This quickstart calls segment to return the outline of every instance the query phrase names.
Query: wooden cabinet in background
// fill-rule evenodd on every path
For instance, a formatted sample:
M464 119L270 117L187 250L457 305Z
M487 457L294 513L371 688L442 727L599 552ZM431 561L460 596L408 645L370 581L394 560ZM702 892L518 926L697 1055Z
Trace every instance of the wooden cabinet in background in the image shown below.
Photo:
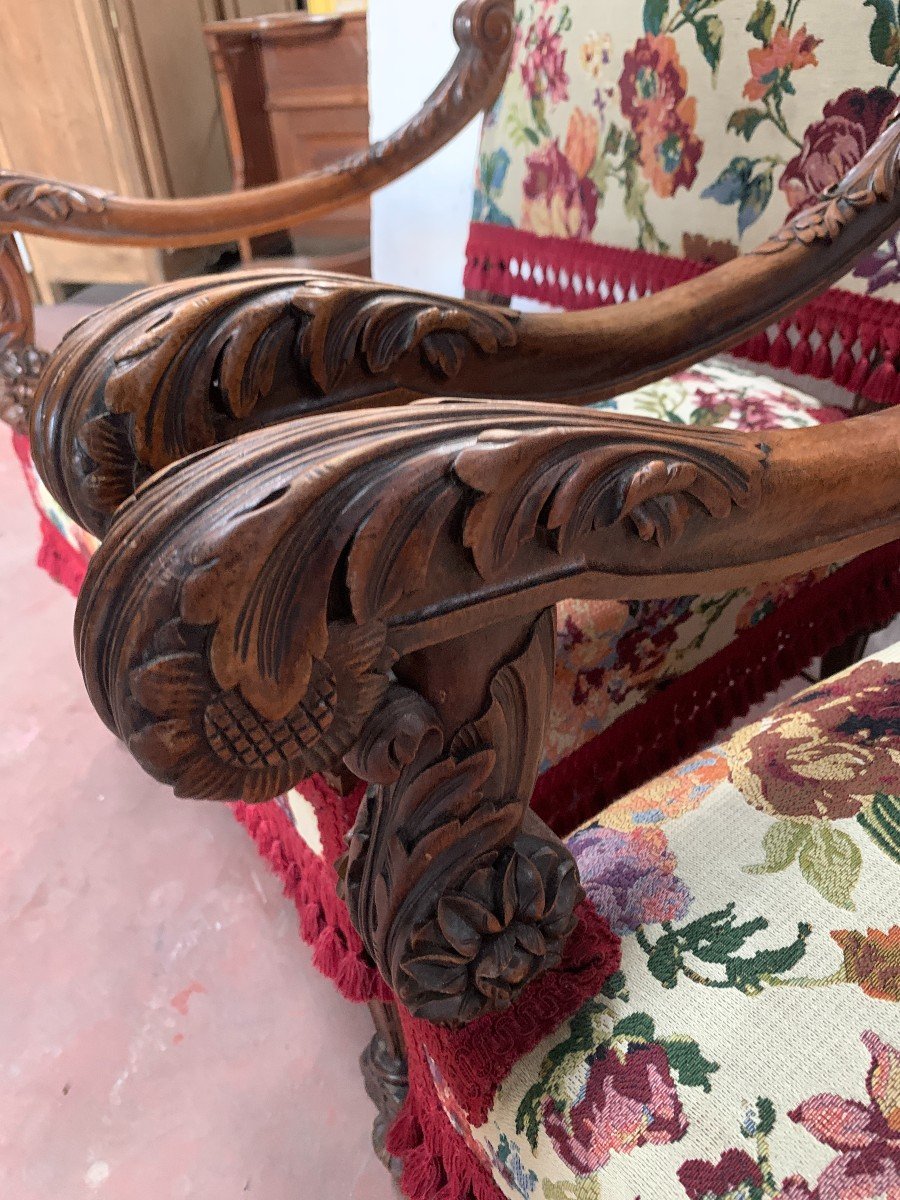
M253 186L318 169L346 155L367 149L369 143L366 20L365 12L318 17L296 12L208 24L205 30L210 53L218 78L236 188ZM351 250L369 244L370 206L364 201L304 224L292 237L296 253L321 255Z
M81 183L139 197L166 198L230 190L228 159L215 86L202 33L203 22L221 11L243 15L295 7L287 0L223 0L224 10L216 0L1 0L0 41L3 68L0 72L0 166ZM41 299L61 298L73 284L92 282L149 283L201 268L217 257L215 248L171 253L118 247L102 247L31 237L26 242Z

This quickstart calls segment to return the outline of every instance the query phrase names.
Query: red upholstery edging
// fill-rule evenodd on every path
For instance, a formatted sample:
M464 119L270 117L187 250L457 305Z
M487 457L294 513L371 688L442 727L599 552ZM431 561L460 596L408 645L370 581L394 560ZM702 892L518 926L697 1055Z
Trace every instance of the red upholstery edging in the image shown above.
M373 966L367 963L360 938L350 921L346 907L337 894L337 876L333 866L314 853L299 836L288 814L275 800L257 805L237 803L232 806L236 817L246 828L254 840L261 855L283 881L285 894L294 901L300 916L300 932L304 940L313 947L313 963L323 974L332 979L342 995L353 1002L367 1002L373 999L392 1001L392 993Z
M386 1146L389 1153L403 1162L401 1186L408 1200L506 1200L486 1168L476 1157L463 1138L453 1127L438 1099L422 1050L408 1052L409 1091L403 1107L387 1135Z
M47 572L55 582L59 583L77 597L87 571L87 562L82 554L70 545L46 515L40 505L32 474L33 469L28 438L24 435L13 433L14 450L22 465L28 489L39 517L40 527L40 544L35 565Z
M475 223L471 224L464 280L467 288L492 292L507 297L527 297L572 311L596 308L617 302L612 290L616 285L626 297L658 292L711 270L712 265L630 249L568 239L548 238L506 226ZM835 288L818 297L731 351L736 355L779 368L789 367L794 373L829 380L880 405L900 403L900 305L892 301L862 295ZM610 289L605 297L600 292L601 281ZM522 264L528 264L527 276L522 273Z
M900 610L900 541L864 554L818 583L806 588L756 625L742 631L729 645L625 714L604 731L539 777L531 806L561 837L568 834L612 801L702 749L722 730L818 657L858 633L886 625Z
M622 944L603 919L586 900L577 909L579 923L566 944L561 966L536 978L508 1010L479 1018L460 1029L450 1029L404 1015L405 1039L424 1047L435 1061L474 1126L485 1123L497 1088L517 1062L593 996L619 967Z

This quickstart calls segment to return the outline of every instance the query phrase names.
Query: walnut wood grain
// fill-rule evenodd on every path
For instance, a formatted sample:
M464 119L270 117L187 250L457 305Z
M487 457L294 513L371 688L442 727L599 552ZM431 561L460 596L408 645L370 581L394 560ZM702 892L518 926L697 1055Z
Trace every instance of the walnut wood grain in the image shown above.
M140 479L183 456L249 428L315 412L404 403L420 395L540 398L576 406L606 398L734 345L840 278L855 256L879 244L900 215L897 180L900 157L900 122L893 122L847 179L809 216L802 214L757 251L658 295L584 314L528 315L466 301L395 289L352 278L308 272L254 272L227 280L209 279L171 285L144 294L92 319L53 357L38 399L33 446L40 472L69 515L93 531L102 534L117 506Z
M513 40L513 0L463 0L453 24L460 51L453 67L416 116L389 138L323 169L292 180L235 193L178 200L139 200L108 193L91 187L0 171L0 231L11 229L52 237L140 246L196 246L283 229L362 199L429 157L497 98L502 85Z

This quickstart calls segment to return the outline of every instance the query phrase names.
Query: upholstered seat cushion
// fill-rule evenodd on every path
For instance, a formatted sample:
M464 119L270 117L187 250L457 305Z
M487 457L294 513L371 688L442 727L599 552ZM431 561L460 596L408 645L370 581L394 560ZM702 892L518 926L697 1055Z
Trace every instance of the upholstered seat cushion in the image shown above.
M484 1117L473 1125L436 1050L415 1043L419 1023L408 1024L414 1091L393 1144L415 1148L410 1193L418 1198L427 1150L444 1199L503 1196L551 1200L870 1200L900 1197L900 645L774 709L769 716L624 798L569 838L589 899L622 938L621 968L596 995L517 1063L500 1084Z

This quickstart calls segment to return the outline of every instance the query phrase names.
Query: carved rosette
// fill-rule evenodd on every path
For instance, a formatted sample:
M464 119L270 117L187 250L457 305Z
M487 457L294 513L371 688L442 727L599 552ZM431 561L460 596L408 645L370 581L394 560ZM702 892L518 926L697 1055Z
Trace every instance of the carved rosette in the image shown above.
M506 1007L537 974L557 964L575 923L573 911L582 894L570 853L526 807L539 764L552 684L555 634L554 611L546 610L533 626L523 652L498 670L491 682L489 704L481 717L457 731L445 749L443 728L433 709L416 693L397 687L364 729L360 745L347 760L358 776L378 781L361 806L341 869L348 909L369 953L399 999L415 1015L438 1022L461 1023Z

